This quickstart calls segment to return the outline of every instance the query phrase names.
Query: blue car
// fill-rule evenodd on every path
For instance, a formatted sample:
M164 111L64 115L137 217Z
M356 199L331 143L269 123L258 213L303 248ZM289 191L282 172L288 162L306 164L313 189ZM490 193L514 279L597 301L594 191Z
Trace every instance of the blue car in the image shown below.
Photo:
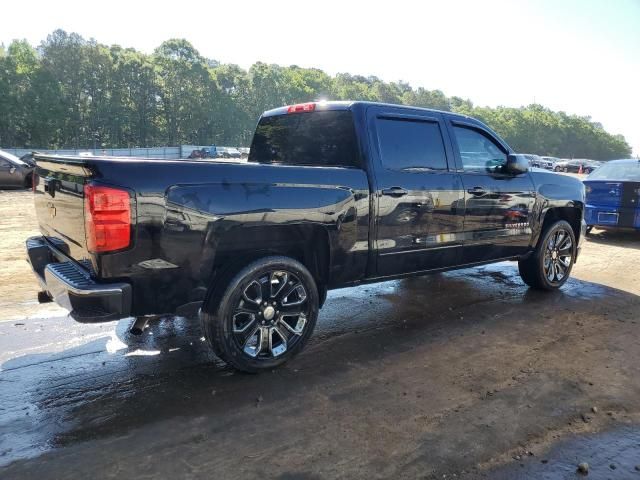
M623 228L640 230L640 160L628 159L606 162L587 177L584 181L586 192L586 203L585 220L588 226L588 231L595 226L599 228Z

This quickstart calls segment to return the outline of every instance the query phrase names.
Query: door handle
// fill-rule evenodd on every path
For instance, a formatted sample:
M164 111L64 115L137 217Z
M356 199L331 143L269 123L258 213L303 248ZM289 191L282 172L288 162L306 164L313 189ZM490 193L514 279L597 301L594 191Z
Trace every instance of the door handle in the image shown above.
M400 187L390 187L392 188L387 188L382 190L382 194L388 196L396 197L400 197L408 194L407 190Z
M484 188L477 186L467 190L467 192L473 195L482 195L486 193L486 191Z

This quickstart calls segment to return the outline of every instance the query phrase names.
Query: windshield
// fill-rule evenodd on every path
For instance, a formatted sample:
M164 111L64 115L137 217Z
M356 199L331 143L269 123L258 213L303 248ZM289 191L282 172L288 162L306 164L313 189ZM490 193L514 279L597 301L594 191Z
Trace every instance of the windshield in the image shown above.
M635 181L640 181L640 161L634 161L630 162L614 162L606 163L593 172L588 178L590 180L604 180Z
M263 117L258 124L250 150L248 162L294 165L327 166L337 166L350 167L357 166L355 135L351 111L339 110L292 114Z
M0 150L0 157L5 159L11 162L12 163L23 166L26 166L27 164L21 160L16 156L8 152Z

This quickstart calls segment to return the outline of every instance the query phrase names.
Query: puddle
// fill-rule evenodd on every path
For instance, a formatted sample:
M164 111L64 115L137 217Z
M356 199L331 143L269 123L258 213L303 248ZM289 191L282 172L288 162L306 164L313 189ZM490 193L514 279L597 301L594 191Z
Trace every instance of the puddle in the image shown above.
M621 427L613 431L576 437L559 442L546 455L525 457L521 462L515 461L511 464L486 473L483 477L498 480L551 480L584 479L595 480L640 479L640 430L640 425ZM587 476L577 472L577 465L585 461L590 466Z

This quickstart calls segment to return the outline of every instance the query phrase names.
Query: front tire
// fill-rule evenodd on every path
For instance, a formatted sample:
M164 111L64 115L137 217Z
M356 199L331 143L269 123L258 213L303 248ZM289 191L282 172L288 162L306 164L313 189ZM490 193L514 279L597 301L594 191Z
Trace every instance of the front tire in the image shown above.
M559 288L566 282L570 275L575 260L576 246L575 234L570 224L563 219L554 223L544 231L535 251L531 256L518 262L520 276L526 284L533 288L543 290L555 290Z
M215 352L224 360L238 370L253 373L281 365L300 352L310 337L317 321L319 306L319 295L315 280L303 264L289 257L269 256L255 261L240 270L211 295L203 310L201 319L205 337Z

